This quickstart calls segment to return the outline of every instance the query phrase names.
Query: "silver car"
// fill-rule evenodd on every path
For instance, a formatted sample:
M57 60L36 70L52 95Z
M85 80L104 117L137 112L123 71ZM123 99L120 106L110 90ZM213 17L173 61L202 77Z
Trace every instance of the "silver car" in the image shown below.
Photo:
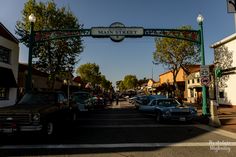
M161 122L164 120L171 120L186 121L190 121L197 117L197 111L194 107L190 106L187 106L180 103L175 99L169 98L161 98L159 99L154 99L150 101L147 105L141 105L139 106L139 110L142 112L149 113L155 115L155 118L157 122Z

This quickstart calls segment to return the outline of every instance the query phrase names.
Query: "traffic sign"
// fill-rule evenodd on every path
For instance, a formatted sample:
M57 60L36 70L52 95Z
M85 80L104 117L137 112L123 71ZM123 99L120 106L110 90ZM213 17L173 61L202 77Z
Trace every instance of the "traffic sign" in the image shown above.
M201 84L207 86L209 86L210 82L210 78L208 77L201 77Z
M200 74L201 78L204 77L209 77L209 65L203 65L205 66L201 66L200 70Z

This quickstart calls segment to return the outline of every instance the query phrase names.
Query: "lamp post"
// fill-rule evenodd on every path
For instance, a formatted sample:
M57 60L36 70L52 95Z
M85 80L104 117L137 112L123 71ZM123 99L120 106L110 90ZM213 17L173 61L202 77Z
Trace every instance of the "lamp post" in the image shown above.
M200 13L197 18L197 21L199 25L200 29L200 47L201 53L200 51L201 61L201 65L203 66L205 65L205 61L204 46L203 30L203 22L204 18ZM206 87L204 84L202 87L202 114L205 116L207 116L208 112L207 111L207 102Z
M70 93L70 83L69 78L68 78L64 80L64 84L67 85L67 103L69 106Z
M27 93L31 91L32 89L32 55L34 40L34 24L36 20L36 16L35 18L34 14L32 14L29 16L30 26L30 31L29 44L28 65L28 73L26 87L26 91Z

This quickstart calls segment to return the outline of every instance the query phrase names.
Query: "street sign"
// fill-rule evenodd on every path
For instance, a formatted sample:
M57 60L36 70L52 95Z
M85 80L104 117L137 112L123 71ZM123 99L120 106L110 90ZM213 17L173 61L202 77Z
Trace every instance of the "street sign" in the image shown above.
M209 86L210 82L210 78L208 77L201 77L201 84L207 86Z
M142 37L144 34L144 28L140 27L125 27L125 25L119 22L112 23L110 27L92 27L91 30L91 35L94 37L109 37L114 41L121 41L126 37Z
M203 65L205 66L201 66L200 70L200 74L201 78L205 77L209 77L209 65Z

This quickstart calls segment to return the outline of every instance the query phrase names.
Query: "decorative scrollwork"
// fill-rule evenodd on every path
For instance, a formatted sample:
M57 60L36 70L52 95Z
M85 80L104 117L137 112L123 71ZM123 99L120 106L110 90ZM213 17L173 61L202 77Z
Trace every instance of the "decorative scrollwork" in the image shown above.
M65 38L75 37L90 36L91 32L90 33L90 29L80 29L76 30L53 30L49 31L47 30L39 31L35 31L34 42L41 42L51 40L53 40Z
M144 32L144 36L148 36L165 37L175 38L179 39L186 40L193 42L200 43L200 32L195 30L186 30L170 29L145 29Z

